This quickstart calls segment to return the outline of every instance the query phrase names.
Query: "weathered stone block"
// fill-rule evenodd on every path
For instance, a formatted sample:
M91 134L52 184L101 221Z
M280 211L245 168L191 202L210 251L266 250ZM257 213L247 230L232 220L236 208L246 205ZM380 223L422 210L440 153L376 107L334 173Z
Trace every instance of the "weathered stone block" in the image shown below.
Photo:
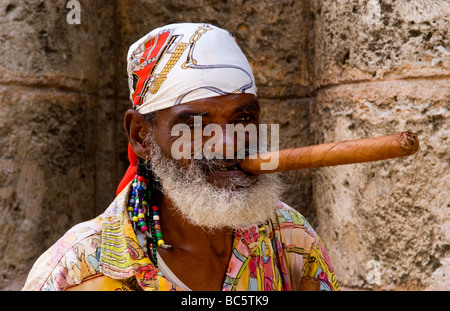
M450 74L450 35L449 30L450 3L446 1L425 0L421 1L409 1L375 0L325 1L311 1L311 13L315 16L314 31L314 60L313 71L315 88L328 85L357 81L419 77L424 76L430 77Z
M380 136L410 130L418 134L421 146L417 153L409 157L375 162L317 169L313 176L313 195L318 215L320 236L325 240L335 267L337 276L342 285L356 288L411 289L436 288L441 290L448 289L448 278L438 279L438 275L449 269L450 229L449 213L450 203L448 192L449 168L449 115L450 81L445 79L432 81L422 80L411 82L404 81L368 83L333 87L318 93L317 104L311 108L311 133L316 143ZM371 261L379 262L380 284L374 284L370 276L374 273Z
M62 0L49 2L45 1L10 1L4 0L0 10L0 66L0 82L7 83L17 83L25 85L60 87L91 93L97 91L97 66L92 66L93 63L97 63L97 22L96 1L83 2L82 11L82 23L79 25L67 23L66 16L69 11L66 7L67 1Z
M75 224L94 217L95 199L95 102L91 97L74 93L57 92L46 89L37 90L25 87L10 87L0 86L0 211L0 233L3 238L0 242L0 258L2 258L0 286L14 282L14 277L24 278L38 256Z
M117 103L111 99L98 99L97 116L95 123L96 130L95 151L94 155L96 164L96 193L95 200L96 214L101 214L115 198L116 190L120 173L117 168L118 162L118 158L117 153L119 145L119 137L124 134L123 130L119 134L117 131L117 123L124 123L116 119L116 109Z

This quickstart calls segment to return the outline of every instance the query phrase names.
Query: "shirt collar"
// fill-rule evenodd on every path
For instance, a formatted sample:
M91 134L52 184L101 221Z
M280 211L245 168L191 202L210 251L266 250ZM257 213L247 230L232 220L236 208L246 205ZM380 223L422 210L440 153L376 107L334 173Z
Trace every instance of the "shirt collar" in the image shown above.
M131 183L126 186L102 215L102 242L100 262L100 267L101 271L104 275L114 279L127 279L135 276L140 286L150 290L158 288L157 269L145 254L138 241L126 211L128 198L131 188Z

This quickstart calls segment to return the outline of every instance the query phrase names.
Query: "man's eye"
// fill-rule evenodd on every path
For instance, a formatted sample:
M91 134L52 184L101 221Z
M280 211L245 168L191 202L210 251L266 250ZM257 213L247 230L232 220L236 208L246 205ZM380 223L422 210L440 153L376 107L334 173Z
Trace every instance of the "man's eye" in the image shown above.
M191 128L201 128L203 124L201 123L203 122L194 122L196 123L191 123L187 125Z
M247 116L243 116L238 118L237 120L236 118L236 122L247 122L253 119L254 118L248 115Z

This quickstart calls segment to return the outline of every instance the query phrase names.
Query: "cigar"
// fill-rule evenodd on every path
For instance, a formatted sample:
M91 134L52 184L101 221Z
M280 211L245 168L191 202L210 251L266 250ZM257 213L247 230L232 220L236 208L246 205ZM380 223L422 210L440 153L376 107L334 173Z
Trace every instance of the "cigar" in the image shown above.
M266 173L283 172L293 170L324 167L384 160L388 159L408 156L413 154L419 149L419 142L416 134L408 131L385 136L328 143L296 148L287 149L259 154L253 160L250 155L242 161L240 165L242 169L252 174L257 175ZM267 169L269 162L276 163Z

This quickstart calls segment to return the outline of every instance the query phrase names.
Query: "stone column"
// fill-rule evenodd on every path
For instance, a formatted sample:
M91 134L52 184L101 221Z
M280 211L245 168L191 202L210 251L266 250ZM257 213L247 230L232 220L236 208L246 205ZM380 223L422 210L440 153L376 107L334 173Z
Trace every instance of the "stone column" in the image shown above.
M319 221L318 232L326 242L339 280L343 288L388 289L449 289L448 275L450 271L449 246L450 237L449 198L449 156L450 40L450 4L445 1L425 0L421 1L353 0L349 1L312 1L311 13L315 15L315 31L314 87L317 92L317 103L311 107L311 133L316 143L380 136L408 130L418 133L421 145L418 153L410 157L376 162L318 169L313 176L313 193Z
M121 7L116 3L121 1L99 1L98 10L94 13L97 17L97 40L98 58L97 62L98 74L98 103L96 125L96 191L95 196L96 214L101 214L110 204L114 200L117 187L126 169L118 165L122 155L122 162L127 162L127 149L121 150L121 146L126 137L123 127L123 114L118 113L120 105L120 96L123 92L123 88L128 88L127 84L126 67L124 63L127 54L119 53L121 45L120 24L117 18Z
M2 0L0 7L0 214L0 231L1 289L20 289L31 266L38 256L75 224L95 216L95 133L98 80L97 26L96 1L82 1L81 25L66 23L66 16L69 11L66 7L67 1L14 1Z

